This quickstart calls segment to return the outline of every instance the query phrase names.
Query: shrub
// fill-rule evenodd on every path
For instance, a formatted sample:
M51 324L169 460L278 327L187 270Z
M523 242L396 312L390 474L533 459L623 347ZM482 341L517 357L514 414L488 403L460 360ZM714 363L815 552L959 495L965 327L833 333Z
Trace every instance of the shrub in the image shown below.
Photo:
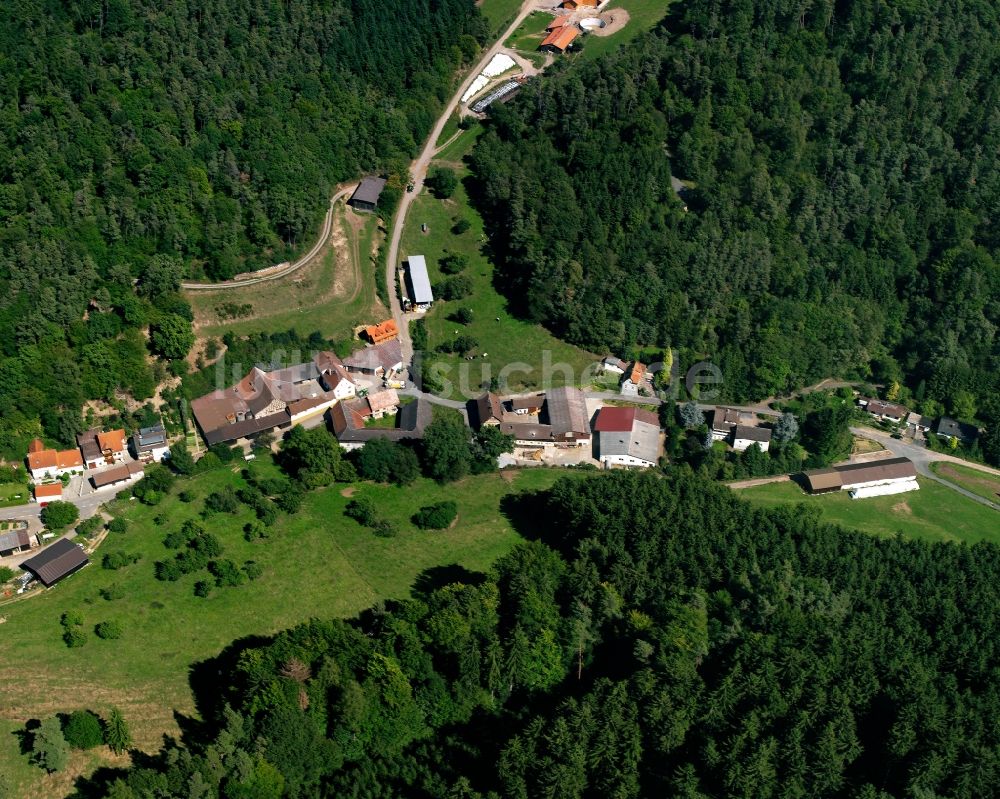
M0 584L6 583L13 578L15 574L14 570L3 565L0 569Z
M129 554L120 551L105 553L102 559L102 568L109 570L118 570L132 564L137 562L142 558L137 554Z
M264 538L268 537L268 529L258 520L248 522L244 527L244 538L248 541L252 541L259 538Z
M241 585L246 579L246 575L239 569L233 561L226 559L227 560L213 561L208 564L209 571L216 579L216 585L220 587L233 587Z
M364 526L371 526L377 521L377 511L374 503L370 498L364 497L360 497L349 502L345 509L345 514L354 519Z
M76 530L78 535L89 538L99 531L103 526L104 523L100 516L94 516L80 522L77 526Z
M455 235L460 235L470 229L471 223L466 219L462 218L457 220L451 228L451 232Z
M262 577L264 569L259 563L251 560L245 562L242 568L243 571L249 581L257 580L261 575Z
M231 487L227 486L219 491L214 492L208 495L205 500L205 509L211 512L226 513L235 514L239 508L239 501L235 491Z
M65 628L69 628L83 625L83 619L80 613L74 610L70 610L63 613L60 618L60 624Z
M463 307L456 310L449 318L457 323L465 325L471 324L474 319L474 313L469 307Z
M194 588L194 595L200 597L208 597L211 592L211 585L209 581L202 580L195 583Z
M426 325L424 319L420 319L410 322L410 333L412 345L415 352L426 350L428 346L428 341Z
M444 300L448 301L461 299L470 295L473 289L472 282L466 275L457 275L441 282L436 288L436 293Z
M394 537L397 533L395 526L389 521L385 519L378 519L371 526L373 533L380 537Z
M445 529L457 518L457 504L452 501L444 501L433 505L423 507L412 518L413 523L420 529Z
M159 561L155 563L154 574L156 579L162 581L176 581L182 576L181 572L177 564L173 561Z
M451 197L457 188L458 184L458 179L456 173L451 169L443 167L439 167L431 170L429 175L426 180L426 183L433 193L438 199L446 199Z
M117 584L112 584L100 590L100 594L102 598L108 601L111 601L123 598L125 596L125 592L124 588Z
M108 524L108 531L116 533L125 533L128 528L128 522L123 518L118 517L111 520Z
M179 499L185 503L190 503L197 498L197 494L191 490L185 489L178 494Z
M442 273L448 275L454 275L460 273L468 266L469 260L467 255L459 253L453 253L443 257L439 261L439 268Z
M69 758L69 747L58 720L53 718L43 720L35 732L32 744L32 751L34 762L51 773L65 768Z
M66 740L73 749L89 749L104 744L103 732L100 720L95 714L88 710L77 710L68 715L63 723L62 730Z
M63 639L67 647L72 648L77 648L86 644L87 638L83 630L78 627L73 627L66 630L63 635Z
M95 632L98 637L105 640L113 640L121 638L123 633L123 627L118 621L106 621L100 623L95 626Z

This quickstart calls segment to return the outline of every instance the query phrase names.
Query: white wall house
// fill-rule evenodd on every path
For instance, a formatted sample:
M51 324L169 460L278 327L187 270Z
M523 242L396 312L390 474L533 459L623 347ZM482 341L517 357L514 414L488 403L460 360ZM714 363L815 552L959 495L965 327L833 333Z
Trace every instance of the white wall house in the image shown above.
M733 449L741 452L746 450L756 443L763 452L768 452L771 438L771 429L767 428L738 425L734 428L733 437Z

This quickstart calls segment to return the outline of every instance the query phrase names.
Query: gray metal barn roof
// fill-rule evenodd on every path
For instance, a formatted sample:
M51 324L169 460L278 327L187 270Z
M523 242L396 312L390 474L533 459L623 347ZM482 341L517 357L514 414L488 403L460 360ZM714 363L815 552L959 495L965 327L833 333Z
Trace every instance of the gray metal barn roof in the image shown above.
M421 255L411 255L408 259L408 268L410 281L413 293L412 299L415 304L429 304L434 301L427 269L425 257Z
M0 533L0 552L30 546L30 538L26 530L16 530L7 532Z
M352 195L350 200L366 203L377 204L381 192L386 184L386 179L375 177L365 177L360 183L358 187Z

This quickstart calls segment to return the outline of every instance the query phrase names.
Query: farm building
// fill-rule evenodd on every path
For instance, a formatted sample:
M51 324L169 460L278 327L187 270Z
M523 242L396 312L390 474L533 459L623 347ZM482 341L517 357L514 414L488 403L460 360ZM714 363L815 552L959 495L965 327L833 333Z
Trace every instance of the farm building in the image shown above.
M419 310L427 310L433 302L433 296L425 258L421 255L410 255L407 261L407 276L409 284L409 295L415 308Z
M22 568L32 574L47 587L51 586L82 568L89 562L87 555L80 546L67 539L63 538L50 545L37 555L22 563Z
M369 176L362 180L348 201L348 205L359 211L372 212L376 210L380 195L386 184L385 178Z
M31 548L30 537L26 529L20 529L0 533L0 557L7 557Z
M565 51L580 33L580 29L574 25L568 24L560 27L550 32L540 44L539 49L545 51L561 53Z
M402 350L399 340L392 340L379 345L367 347L353 353L342 361L344 366L349 372L359 372L381 377L390 372L402 370L403 364Z
M373 415L372 405L364 398L357 398L339 403L331 408L329 412L330 422L336 437L342 448L348 451L359 449L367 442L379 438L400 441L410 439L422 439L424 430L432 420L432 409L428 402L418 399L398 408L396 428L365 427L365 421Z
M375 325L366 326L364 331L365 335L372 344L379 344L396 339L399 332L395 320L390 319Z
M634 407L604 407L598 412L593 429L597 435L597 456L605 467L631 467L650 468L656 465L660 452L660 430L658 416L647 410Z
M49 502L62 500L62 484L58 482L49 484L34 484L33 491L35 500L41 507L45 507Z
M805 472L804 476L811 494L827 493L844 490L854 499L895 494L919 489L915 467L909 459L901 457L878 461L848 464Z
M100 489L123 486L144 477L144 464L140 462L131 462L126 464L121 464L110 469L91 475L91 481L95 489Z

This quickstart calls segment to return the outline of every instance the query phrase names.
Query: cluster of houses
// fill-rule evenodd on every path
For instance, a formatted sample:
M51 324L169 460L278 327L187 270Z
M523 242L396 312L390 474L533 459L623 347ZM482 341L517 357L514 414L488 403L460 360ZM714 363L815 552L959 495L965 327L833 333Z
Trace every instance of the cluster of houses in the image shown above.
M363 348L342 359L330 351L317 352L309 362L272 370L255 366L236 385L217 390L192 401L191 410L207 444L229 443L252 438L266 432L286 430L294 425L316 419L326 414L339 441L346 449L357 448L373 436L421 438L428 411L420 401L403 407L395 389L406 387L400 376L403 370L403 357L395 322L385 322L364 329L367 338L381 342ZM366 427L367 421L395 414L401 407L405 410L396 428L380 428L376 431Z
M139 429L130 439L121 428L106 431L91 429L77 436L77 449L59 450L46 447L39 438L30 443L26 459L27 468L33 482L34 500L43 507L52 501L61 500L63 495L62 479L66 476L83 475L86 471L95 490L119 486L142 478L144 465L160 461L170 455L165 428L161 424Z
M939 417L936 421L929 417L910 411L904 405L872 397L858 397L857 403L873 418L881 422L893 425L905 425L907 432L914 437L931 432L943 439L955 439L964 444L970 444L978 438L979 430L976 426L945 416Z

